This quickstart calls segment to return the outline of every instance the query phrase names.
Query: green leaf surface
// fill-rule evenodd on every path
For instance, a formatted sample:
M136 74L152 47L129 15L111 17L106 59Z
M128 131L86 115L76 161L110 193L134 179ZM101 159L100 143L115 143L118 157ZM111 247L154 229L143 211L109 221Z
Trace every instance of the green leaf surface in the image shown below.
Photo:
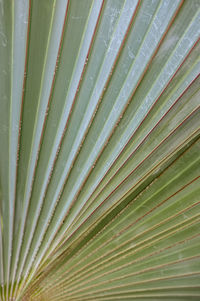
M105 300L200 300L200 292L200 121L200 0L51 0L0 0L0 284L0 300L53 300Z

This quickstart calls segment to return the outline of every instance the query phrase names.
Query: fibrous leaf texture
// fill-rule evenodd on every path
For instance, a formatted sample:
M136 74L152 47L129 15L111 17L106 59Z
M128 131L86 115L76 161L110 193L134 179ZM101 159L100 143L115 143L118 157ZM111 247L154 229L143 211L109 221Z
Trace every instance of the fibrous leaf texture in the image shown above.
M13 300L52 301L121 300L157 301L168 300L200 300L200 77L200 0L0 0L0 283L0 299L4 301Z

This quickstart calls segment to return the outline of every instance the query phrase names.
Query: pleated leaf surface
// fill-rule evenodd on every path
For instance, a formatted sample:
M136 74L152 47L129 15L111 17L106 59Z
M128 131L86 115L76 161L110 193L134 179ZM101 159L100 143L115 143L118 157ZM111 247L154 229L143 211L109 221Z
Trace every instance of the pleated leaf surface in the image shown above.
M14 300L47 300L52 301L121 300L157 301L166 300L200 300L200 76L200 0L35 0L0 0L0 283L0 297L1 301Z

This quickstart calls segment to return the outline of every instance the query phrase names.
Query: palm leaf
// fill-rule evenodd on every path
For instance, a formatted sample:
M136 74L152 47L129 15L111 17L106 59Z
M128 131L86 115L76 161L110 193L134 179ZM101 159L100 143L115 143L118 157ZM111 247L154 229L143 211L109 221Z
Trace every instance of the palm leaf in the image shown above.
M0 296L1 300L153 300L200 300L200 210L200 78L200 0L166 0L142 1L132 0L55 0L49 1L29 0L1 0L0 5L0 214Z

